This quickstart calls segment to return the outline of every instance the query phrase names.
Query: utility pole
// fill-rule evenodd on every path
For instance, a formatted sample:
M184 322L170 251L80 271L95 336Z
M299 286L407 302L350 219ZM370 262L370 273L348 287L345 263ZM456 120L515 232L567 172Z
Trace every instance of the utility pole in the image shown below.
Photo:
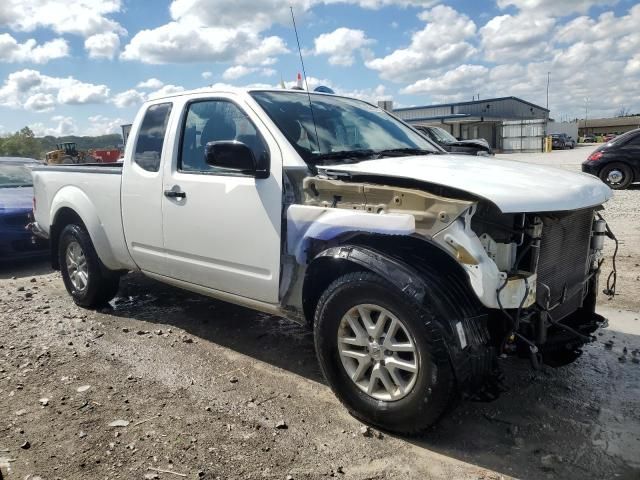
M550 76L550 72L548 72L547 80L546 97L546 108L548 111L549 107L549 94Z
M589 97L585 97L585 136L588 132L587 122L588 118L588 109Z

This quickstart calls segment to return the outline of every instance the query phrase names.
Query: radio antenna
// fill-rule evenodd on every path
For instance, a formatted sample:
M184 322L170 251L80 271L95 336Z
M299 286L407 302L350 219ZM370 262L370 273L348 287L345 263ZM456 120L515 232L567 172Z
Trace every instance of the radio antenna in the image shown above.
M312 120L313 122L317 148L320 153L320 146L319 139L315 117L308 85L307 78L301 49L300 44L295 18L292 6L290 4L290 10L298 48L304 79Z

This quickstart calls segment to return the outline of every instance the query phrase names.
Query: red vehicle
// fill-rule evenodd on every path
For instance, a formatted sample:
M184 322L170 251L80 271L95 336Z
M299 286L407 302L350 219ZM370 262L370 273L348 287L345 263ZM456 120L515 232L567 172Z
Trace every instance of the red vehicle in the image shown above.
M117 162L121 155L120 149L114 148L116 149L94 149L89 151L89 154L94 158L97 163L113 163Z

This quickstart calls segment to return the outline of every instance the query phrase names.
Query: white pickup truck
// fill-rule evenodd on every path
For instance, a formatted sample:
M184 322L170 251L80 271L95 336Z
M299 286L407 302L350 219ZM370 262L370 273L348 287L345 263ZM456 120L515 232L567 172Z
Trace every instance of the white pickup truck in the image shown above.
M314 329L317 354L325 379L345 406L358 418L394 432L418 432L435 422L459 392L492 395L500 356L527 355L534 364L564 365L575 359L604 319L594 312L605 237L615 238L600 214L612 191L589 175L511 161L447 154L408 125L369 103L335 95L286 90L220 90L204 89L146 102L134 120L122 165L53 166L34 168L35 220L31 231L51 240L53 266L60 269L67 290L79 306L95 307L115 297L121 275L137 270L161 282L304 323Z

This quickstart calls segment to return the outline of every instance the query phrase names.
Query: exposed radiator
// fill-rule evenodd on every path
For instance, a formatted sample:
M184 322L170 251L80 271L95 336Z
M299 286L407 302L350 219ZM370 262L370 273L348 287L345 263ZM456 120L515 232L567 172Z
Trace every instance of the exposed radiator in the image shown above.
M551 312L554 319L559 320L572 313L582 305L583 295L583 289L575 291L576 286L583 282L589 271L589 261L590 240L594 213L593 208L556 216L552 215L542 217L544 225L542 232L538 270L538 278L537 299L540 304L545 305L547 291L540 283L547 285L551 293L549 304L552 306L561 300L565 291L574 294L568 297L565 302L558 306Z

